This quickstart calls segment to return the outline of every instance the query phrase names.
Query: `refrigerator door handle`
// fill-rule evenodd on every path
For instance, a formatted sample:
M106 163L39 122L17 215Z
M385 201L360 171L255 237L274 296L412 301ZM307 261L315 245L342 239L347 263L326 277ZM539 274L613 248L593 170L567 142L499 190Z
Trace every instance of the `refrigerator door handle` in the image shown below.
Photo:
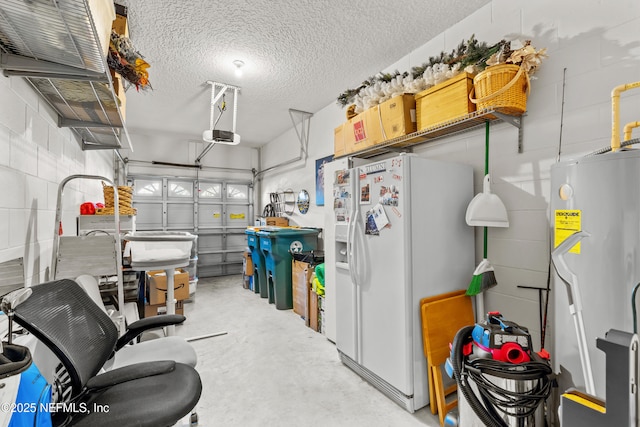
M359 290L357 272L357 256L354 251L357 250L355 236L359 214L359 204L358 200L355 196L357 192L351 192L355 194L353 199L354 203L347 230L347 259L351 281L351 287L352 299L354 306L352 312L352 323L355 328L354 341L354 360L360 364L360 357L362 349L359 329L360 331L360 314ZM355 175L358 176L357 172Z
M354 281L353 271L352 252L351 234L352 224L352 220L350 220L348 224L347 231L347 237L346 241L347 245L347 263L349 267L349 273L352 283L356 283Z
M365 230L359 230L360 212L359 198L355 200L356 206L354 210L353 225L350 237L352 248L350 267L351 267L350 271L353 277L352 281L353 283L352 293L355 304L355 309L353 313L353 321L356 326L356 340L355 353L357 363L362 363L362 355L363 353L361 332L362 324L362 310L360 298L360 284L359 267L358 244L357 233ZM359 194L360 190L358 187L358 192L355 194Z
M359 214L359 205L356 198L355 204L348 227L347 234L347 254L349 267L349 271L352 282L354 286L358 286L357 265L357 256L354 254L357 249L355 236Z

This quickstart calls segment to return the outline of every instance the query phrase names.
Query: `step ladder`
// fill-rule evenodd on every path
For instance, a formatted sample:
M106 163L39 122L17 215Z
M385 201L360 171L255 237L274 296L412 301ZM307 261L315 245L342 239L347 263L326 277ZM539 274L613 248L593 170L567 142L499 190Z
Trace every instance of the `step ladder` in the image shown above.
M118 190L114 187L114 235L98 231L82 236L60 236L62 213L62 200L65 186L72 180L81 179L98 180L115 187L111 180L105 177L94 175L72 175L62 180L58 187L51 266L48 280L57 280L65 278L73 280L84 273L94 276L117 276L117 302L120 313L117 319L118 328L121 335L125 333L125 318L123 314L125 310L121 250Z
M55 275L54 280L67 278L74 279L83 274L90 274L94 276L117 276L117 257L114 236L108 235L86 235L84 236L60 236L56 260Z
M22 257L0 263L0 295L4 295L10 292L25 286L24 261Z

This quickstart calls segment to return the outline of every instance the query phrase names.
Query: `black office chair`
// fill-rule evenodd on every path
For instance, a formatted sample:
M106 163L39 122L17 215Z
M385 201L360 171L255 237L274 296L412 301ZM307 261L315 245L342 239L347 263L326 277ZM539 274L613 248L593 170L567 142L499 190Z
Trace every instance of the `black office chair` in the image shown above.
M56 355L68 373L71 390L68 405L59 405L60 412L53 414L53 425L74 426L147 426L152 427L171 426L190 413L200 398L202 386L199 374L192 367L172 361L163 361L133 364L97 375L100 370L116 349L118 341L117 329L113 322L73 280L64 279L33 286L31 296L15 308L14 320L41 341ZM72 411L63 411L70 408L77 409Z

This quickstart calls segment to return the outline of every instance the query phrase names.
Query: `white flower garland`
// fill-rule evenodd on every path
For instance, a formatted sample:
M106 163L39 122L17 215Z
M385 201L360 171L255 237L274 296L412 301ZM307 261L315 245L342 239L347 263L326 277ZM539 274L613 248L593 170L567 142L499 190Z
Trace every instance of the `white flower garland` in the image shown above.
M460 70L460 64L449 65L440 63L427 67L422 76L415 79L410 75L404 77L400 74L388 82L384 82L378 81L372 85L365 87L354 97L355 113L358 114L363 112L398 95L405 94L415 94L445 81L459 74L463 70Z

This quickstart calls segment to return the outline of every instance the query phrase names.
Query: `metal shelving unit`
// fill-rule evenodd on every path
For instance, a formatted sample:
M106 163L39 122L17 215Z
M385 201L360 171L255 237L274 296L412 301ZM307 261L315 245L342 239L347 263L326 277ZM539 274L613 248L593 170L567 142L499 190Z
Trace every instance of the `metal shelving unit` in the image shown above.
M522 153L522 116L512 116L501 113L492 109L484 109L473 112L450 121L415 132L385 141L380 144L366 148L357 152L347 154L340 157L355 157L368 158L391 152L410 150L414 146L434 141L438 139L473 130L484 125L486 121L497 122L505 122L510 124L518 129L518 152Z
M46 2L29 2L22 0L3 0L0 4L0 64L5 76L20 76L26 78L40 95L58 113L58 127L70 127L80 136L83 150L132 148L106 59L101 47L98 35L87 0L61 0Z

